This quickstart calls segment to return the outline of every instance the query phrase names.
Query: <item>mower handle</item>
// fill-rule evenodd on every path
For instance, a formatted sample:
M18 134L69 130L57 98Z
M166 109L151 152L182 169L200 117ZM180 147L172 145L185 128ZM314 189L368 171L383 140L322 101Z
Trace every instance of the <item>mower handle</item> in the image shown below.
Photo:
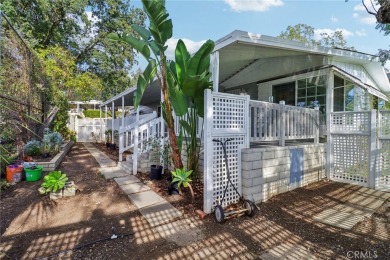
M224 141L224 142L220 140L216 139L212 139L213 142L227 143L228 142L234 140L234 138L229 138Z

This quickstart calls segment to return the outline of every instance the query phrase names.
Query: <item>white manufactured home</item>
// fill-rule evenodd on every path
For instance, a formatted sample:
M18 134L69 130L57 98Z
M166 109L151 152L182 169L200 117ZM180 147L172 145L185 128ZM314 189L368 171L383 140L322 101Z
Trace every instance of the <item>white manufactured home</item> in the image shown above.
M242 31L235 31L216 42L212 55L213 91L205 91L205 115L202 141L204 149L203 159L204 201L204 212L210 212L221 197L227 180L221 147L211 139L235 138L228 145L229 165L233 181L245 197L256 202L264 201L275 195L325 178L390 191L390 112L376 109L390 96L390 84L384 69L374 56L354 51L306 45L301 43ZM120 118L117 129L112 120L106 127L119 132L119 150L120 156L125 150L134 149L132 161L133 172L139 169L139 157L144 140L160 133L165 133L163 121L159 115L160 90L157 80L147 90L141 103L156 111L150 114L141 115L137 112L132 124L125 124L125 118ZM104 102L102 106L105 110L132 105L132 98L135 88L130 89ZM228 190L226 203L236 200L237 196L232 190Z

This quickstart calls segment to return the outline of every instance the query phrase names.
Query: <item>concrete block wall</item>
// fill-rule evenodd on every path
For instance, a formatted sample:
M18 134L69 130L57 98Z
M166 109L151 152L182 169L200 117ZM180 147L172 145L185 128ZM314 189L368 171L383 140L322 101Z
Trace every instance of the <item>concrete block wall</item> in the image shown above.
M325 163L324 144L308 144L306 145L280 147L276 147L256 148L242 149L242 191L245 198L255 201L257 203L267 200L273 196L301 187L320 180L324 177ZM299 182L290 183L290 168L291 164L290 149L303 148L303 176Z

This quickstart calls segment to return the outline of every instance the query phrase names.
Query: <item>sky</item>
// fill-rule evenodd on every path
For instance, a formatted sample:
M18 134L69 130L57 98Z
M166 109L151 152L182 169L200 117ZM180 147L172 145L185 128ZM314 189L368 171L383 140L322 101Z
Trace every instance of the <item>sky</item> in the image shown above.
M192 54L205 40L210 39L215 41L235 30L240 30L270 36L277 36L290 25L306 24L314 28L317 35L323 32L333 32L341 29L347 42L347 46L353 46L358 51L376 55L379 49L390 49L390 35L385 37L383 32L375 29L376 21L374 16L367 13L360 0L350 0L346 2L342 0L228 0L166 0L166 7L173 22L173 37L168 43L168 54L172 55L178 38L183 39ZM134 0L130 2L136 7L142 7L141 0ZM139 67L143 68L146 63L141 56ZM385 66L390 69L390 61ZM371 7L369 0L364 1Z

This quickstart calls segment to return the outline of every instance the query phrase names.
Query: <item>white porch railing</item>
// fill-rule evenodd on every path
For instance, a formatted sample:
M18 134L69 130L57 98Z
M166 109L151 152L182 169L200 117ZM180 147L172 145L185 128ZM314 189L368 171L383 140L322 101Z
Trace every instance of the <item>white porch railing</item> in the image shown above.
M160 133L161 129L161 118L157 117L157 113L153 111L153 113L143 117L142 119L124 127L120 127L119 132L119 161L123 161L123 153L128 150L137 146L138 146L138 151L144 152L148 149L144 149L145 141L149 140L151 137L156 136ZM138 140L135 139L136 134L138 131Z
M318 142L319 134L319 110L284 105L251 100L249 101L250 133L250 141L279 141L279 145L284 146L285 140L308 139L314 138L316 143Z
M180 132L180 126L181 128L180 121L181 120L188 120L188 114L185 115L180 117L176 116L176 114L173 114L174 120L174 127L176 135L179 136ZM197 138L201 138L202 134L203 126L203 121L204 119L200 117L197 117L197 134Z

